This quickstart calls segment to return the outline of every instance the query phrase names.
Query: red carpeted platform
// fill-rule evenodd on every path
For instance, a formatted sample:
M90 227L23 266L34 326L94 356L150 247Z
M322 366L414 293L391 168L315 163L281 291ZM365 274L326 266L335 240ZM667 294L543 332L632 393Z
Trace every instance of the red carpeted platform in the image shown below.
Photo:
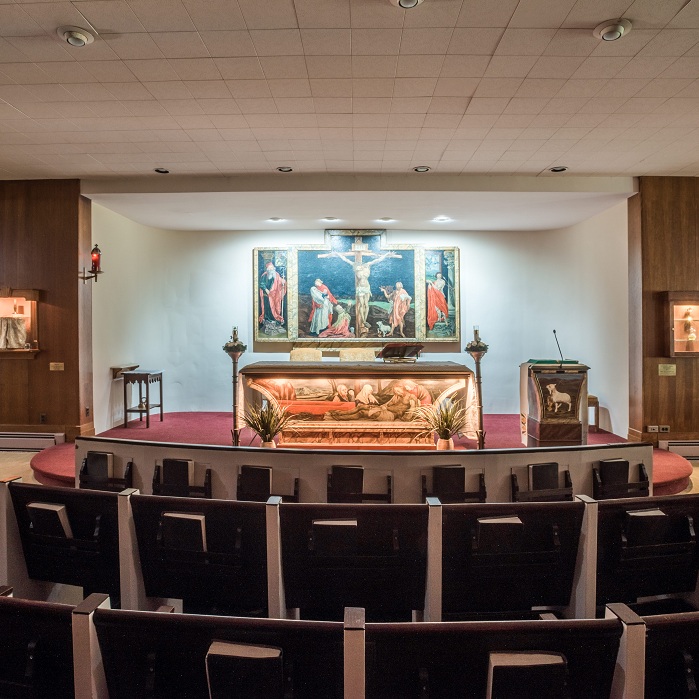
M159 442L218 445L231 445L232 416L230 412L181 412L165 414L163 422L151 417L150 428L146 428L145 421L134 420L127 427L120 426L101 433L101 437ZM39 452L30 462L38 481L48 485L73 485L75 474L75 447L71 442L54 446ZM691 464L681 456L664 450L655 449L653 453L653 482L655 495L669 495L681 492L687 487L692 470ZM519 415L501 414L484 415L484 427L486 434L486 447L490 449L507 449L522 448L519 431ZM588 434L588 444L622 443L628 440L609 432L601 431ZM241 432L241 446L260 444L257 436L245 427ZM456 440L457 447L475 449L475 441L462 438Z

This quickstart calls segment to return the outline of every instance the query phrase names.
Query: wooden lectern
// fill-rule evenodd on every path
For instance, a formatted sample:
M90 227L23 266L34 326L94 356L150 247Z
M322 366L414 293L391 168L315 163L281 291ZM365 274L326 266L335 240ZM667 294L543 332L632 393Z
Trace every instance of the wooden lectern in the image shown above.
M587 393L587 372L589 367L574 360L557 361L553 360L530 360L520 365L520 421L522 444L531 447L580 445L587 444L588 424Z

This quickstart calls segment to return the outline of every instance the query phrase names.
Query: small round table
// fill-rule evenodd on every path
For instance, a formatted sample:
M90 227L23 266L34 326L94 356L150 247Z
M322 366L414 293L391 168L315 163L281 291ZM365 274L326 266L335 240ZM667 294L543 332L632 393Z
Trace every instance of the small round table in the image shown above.
M150 427L150 411L155 408L160 408L160 421L163 422L162 370L152 370L140 369L132 371L123 371L121 374L124 380L124 427L128 427L128 417L129 413L138 413L141 421L143 420L144 413L146 417L146 428ZM139 400L137 407L127 408L127 385L132 384L138 384ZM155 403L151 403L150 394L150 383L157 383L159 386L159 402ZM144 399L144 386L145 388L145 402Z

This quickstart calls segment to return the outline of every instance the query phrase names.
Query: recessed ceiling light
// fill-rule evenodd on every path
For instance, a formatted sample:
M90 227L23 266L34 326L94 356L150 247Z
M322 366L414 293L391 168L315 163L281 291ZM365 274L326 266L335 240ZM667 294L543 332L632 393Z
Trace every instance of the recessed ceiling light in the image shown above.
M336 217L329 216L327 217L323 217L321 220L328 222L330 222L340 220Z
M386 223L391 222L395 222L395 219L394 219L390 217L382 217L378 219L378 221Z
M278 172L289 173L293 171L293 168L292 168L288 166L281 166L276 168Z
M169 170L165 168L159 167L160 168L155 168L154 171L155 172L159 174L169 174L170 172Z
M94 35L87 30L76 26L64 26L58 28L56 30L59 37L73 47L81 47L94 42Z
M600 23L593 31L593 36L604 41L615 41L621 38L630 32L632 28L631 22L626 19L613 19Z
M454 220L449 217L444 215L440 215L432 219L434 221L432 222L443 223L450 222Z
M549 169L550 172L555 173L560 173L565 172L569 169L568 168L567 166L554 166Z
M422 173L429 172L431 168L428 166L418 166L413 168L414 172Z
M286 220L280 217L272 217L268 219L269 222L273 222L276 223L285 221Z
M423 0L388 0L393 5L403 9L411 9L415 7L423 2Z

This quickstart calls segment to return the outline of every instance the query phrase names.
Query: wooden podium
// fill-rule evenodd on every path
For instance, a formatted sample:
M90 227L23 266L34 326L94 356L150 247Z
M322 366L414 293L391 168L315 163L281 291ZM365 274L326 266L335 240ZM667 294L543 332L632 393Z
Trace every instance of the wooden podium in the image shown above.
M587 372L589 367L574 360L557 361L553 360L530 360L520 365L520 422L522 442L525 446L534 447L578 445L587 445L588 423L587 396Z

